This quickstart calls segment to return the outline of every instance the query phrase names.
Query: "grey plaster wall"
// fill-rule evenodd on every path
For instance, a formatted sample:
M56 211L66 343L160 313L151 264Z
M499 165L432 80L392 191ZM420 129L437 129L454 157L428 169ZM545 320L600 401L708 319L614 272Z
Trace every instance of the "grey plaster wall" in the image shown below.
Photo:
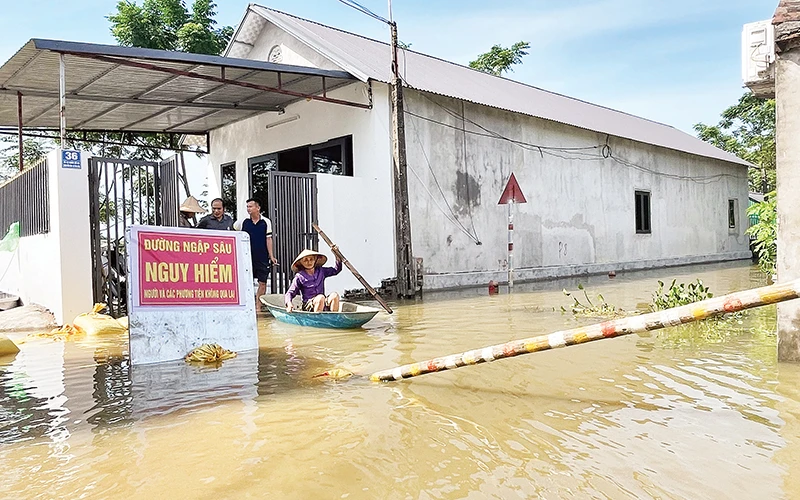
M413 249L416 257L422 257L427 289L484 284L490 279L505 279L507 260L507 210L497 204L510 173L514 173L529 203L515 206L514 261L517 279L535 279L634 268L749 258L746 211L748 200L746 167L613 137L557 123L420 92L407 91L406 128ZM634 191L643 190L651 192L652 234L635 233ZM728 228L728 199L735 199L738 208L736 228Z

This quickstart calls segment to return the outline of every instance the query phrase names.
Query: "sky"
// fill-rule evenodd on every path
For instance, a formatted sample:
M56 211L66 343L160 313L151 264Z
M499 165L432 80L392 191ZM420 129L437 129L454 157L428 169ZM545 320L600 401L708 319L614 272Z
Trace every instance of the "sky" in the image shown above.
M464 65L496 44L507 46L519 41L530 42L529 53L508 77L547 90L654 120L693 134L692 126L697 123L716 124L722 111L744 94L741 77L741 36L742 24L772 18L778 0L516 0L449 0L393 0L392 8L401 41L412 44L410 49ZM115 12L117 0L0 0L0 61L5 62L30 38L46 38L99 43L115 43L106 17ZM387 42L389 35L387 26L335 0L262 0L261 5ZM247 8L247 1L218 0L218 23L236 27ZM358 0L363 5L381 16L389 17L386 0Z

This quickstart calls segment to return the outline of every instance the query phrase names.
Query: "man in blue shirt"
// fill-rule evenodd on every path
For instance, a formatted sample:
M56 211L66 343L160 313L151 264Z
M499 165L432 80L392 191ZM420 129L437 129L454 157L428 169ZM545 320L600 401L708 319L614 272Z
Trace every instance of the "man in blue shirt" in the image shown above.
M247 200L247 211L250 217L236 223L235 229L244 231L248 233L250 241L253 276L258 282L258 290L256 296L256 311L260 310L258 298L266 292L266 282L269 275L271 265L279 264L273 253L272 228L271 222L268 218L262 217L260 204L258 200L252 198Z

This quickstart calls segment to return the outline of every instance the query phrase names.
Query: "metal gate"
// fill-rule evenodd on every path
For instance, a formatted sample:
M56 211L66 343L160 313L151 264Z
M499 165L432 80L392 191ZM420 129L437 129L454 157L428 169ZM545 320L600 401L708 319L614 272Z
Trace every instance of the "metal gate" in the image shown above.
M315 175L275 171L270 171L268 175L268 208L267 215L274 224L273 241L275 255L280 265L272 267L271 284L271 293L285 293L291 283L294 273L291 269L291 264L295 257L305 248L318 250L318 237L311 225L317 221L317 187Z
M174 157L160 163L154 162L93 157L89 159L90 217L92 241L93 287L94 301L108 304L111 316L118 317L127 314L127 254L125 244L125 231L128 226L134 224L164 226L178 226L178 163Z

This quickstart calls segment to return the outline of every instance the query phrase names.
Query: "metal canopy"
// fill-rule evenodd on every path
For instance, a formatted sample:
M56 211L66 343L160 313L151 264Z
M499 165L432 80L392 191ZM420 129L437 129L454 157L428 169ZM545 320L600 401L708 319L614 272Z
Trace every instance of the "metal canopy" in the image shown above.
M371 108L371 103L352 102L328 97L328 91L358 80L349 73L242 59L149 49L37 39L32 39L0 68L0 127L19 127L19 112L24 129L60 129L59 83L60 57L65 56L66 108L66 126L68 130L93 131L158 132L180 134L205 134L211 130L259 113L281 111L289 104L303 98L363 108Z

